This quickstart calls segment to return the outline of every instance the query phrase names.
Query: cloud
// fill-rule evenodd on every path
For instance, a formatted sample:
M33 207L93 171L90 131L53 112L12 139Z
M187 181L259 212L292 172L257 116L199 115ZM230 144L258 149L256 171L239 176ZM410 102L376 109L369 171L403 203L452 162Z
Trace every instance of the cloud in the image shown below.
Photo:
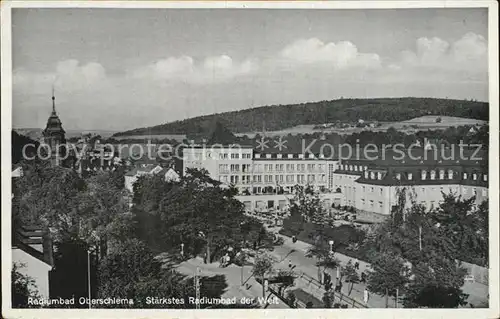
M132 78L147 78L152 80L169 82L174 83L179 81L194 84L202 84L227 81L237 77L250 74L258 70L258 62L253 60L247 59L240 63L234 62L232 58L226 55L207 57L204 60L197 63L191 56L171 57L159 60L146 66L140 67L129 72Z
M377 68L381 66L380 57L374 53L360 53L355 45L348 41L343 41L336 43L331 42L325 43L315 37L308 39L301 39L294 42L285 47L281 52L281 57L289 61L304 64L317 64L322 63L331 66L336 69L341 69L353 67L373 68Z
M92 62L82 65L77 60L71 59L58 62L53 71L38 73L23 69L14 70L13 75L13 82L15 86L22 86L24 90L29 90L34 93L41 93L45 94L51 89L52 85L65 91L72 92L84 89L90 89L102 84L107 79L106 70L102 65L96 62Z
M488 62L487 42L483 36L473 33L467 33L460 39L452 43L446 41L437 37L428 38L423 37L416 40L416 47L415 51L409 50L402 51L398 61L392 64L392 69L403 69L406 67L430 67L439 69L470 70L482 71L487 70Z

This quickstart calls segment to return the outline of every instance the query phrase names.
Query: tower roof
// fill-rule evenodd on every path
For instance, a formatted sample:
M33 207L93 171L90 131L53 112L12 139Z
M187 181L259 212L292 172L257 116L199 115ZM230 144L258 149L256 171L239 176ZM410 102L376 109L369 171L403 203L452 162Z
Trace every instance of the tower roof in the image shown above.
M53 93L52 98L52 110L51 114L48 119L46 127L44 131L44 135L49 135L53 133L60 133L64 134L65 132L63 128L62 127L62 123L56 112L55 105L55 97Z

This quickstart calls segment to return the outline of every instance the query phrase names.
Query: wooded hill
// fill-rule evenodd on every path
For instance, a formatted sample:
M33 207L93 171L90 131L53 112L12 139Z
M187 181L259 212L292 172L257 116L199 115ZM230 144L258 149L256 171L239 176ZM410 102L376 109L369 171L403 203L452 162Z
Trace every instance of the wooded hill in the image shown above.
M299 125L331 123L339 121L344 122L354 122L360 119L385 122L402 121L425 115L454 116L488 121L489 103L464 100L425 98L410 98L351 99L344 99L297 104L265 106L242 110L202 116L145 128L139 128L114 134L114 136L164 134L199 134L209 131L216 119L222 122L231 132L252 132L262 130L264 125L267 131L275 131Z

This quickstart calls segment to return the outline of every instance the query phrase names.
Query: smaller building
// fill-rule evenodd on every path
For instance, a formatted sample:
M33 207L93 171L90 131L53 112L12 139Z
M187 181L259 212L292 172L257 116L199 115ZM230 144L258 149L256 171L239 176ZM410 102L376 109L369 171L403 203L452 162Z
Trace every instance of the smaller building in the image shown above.
M13 234L12 257L12 263L20 267L16 270L20 273L33 279L37 290L40 297L46 299L50 298L50 273L54 266L52 240L50 239L49 232L40 227L34 226L24 226L19 229L16 229Z
M181 175L175 169L175 167L171 166L167 167L163 167L158 164L143 164L133 169L125 174L125 187L129 192L133 193L133 186L140 176L149 175L155 175L159 174L164 177L165 181L179 181Z

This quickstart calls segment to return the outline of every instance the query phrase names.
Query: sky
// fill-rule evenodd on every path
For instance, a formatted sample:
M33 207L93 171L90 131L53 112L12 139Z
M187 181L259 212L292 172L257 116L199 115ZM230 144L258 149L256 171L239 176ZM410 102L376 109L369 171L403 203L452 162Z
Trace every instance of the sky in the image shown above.
M487 9L421 9L307 10L255 9L41 9L15 8L12 15L13 97L13 128L43 128L51 111L51 93L54 86L57 111L66 130L122 130L161 124L186 118L260 106L346 98L403 97L429 97L488 100Z

